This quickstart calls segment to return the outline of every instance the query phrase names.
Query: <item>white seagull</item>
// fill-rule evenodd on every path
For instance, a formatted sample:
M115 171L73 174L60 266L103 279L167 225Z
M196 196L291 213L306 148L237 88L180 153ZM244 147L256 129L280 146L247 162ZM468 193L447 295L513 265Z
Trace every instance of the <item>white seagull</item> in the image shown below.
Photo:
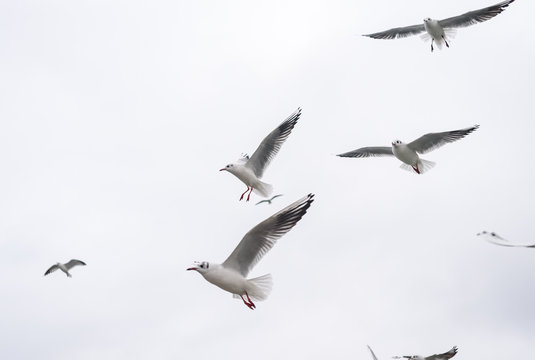
M59 262L52 266L45 272L45 276L57 270L58 269L62 270L67 276L68 277L72 277L70 273L67 271L76 266L80 265L84 266L87 264L82 261L74 259L71 259L70 261L64 264L59 263Z
M373 360L378 360L376 356L373 351L369 345L367 345L368 348L371 353Z
M508 247L520 247L535 248L535 244L522 244L512 243L493 232L492 232L483 231L477 234L479 236L483 236L487 241L496 245Z
M433 45L434 41L441 49L443 42L448 48L449 46L447 39L455 34L456 28L465 27L488 20L499 14L515 0L507 0L492 6L468 12L464 14L441 20L437 20L429 18L423 19L423 24L394 28L385 31L369 34L362 35L377 39L389 39L402 38L426 32L423 37L426 38L431 38L431 51L435 50Z
M283 196L282 194L279 194L275 195L269 199L262 200L256 203L256 205L258 205L262 203L267 203L271 205L273 200L278 197Z
M307 211L313 201L314 194L309 194L268 218L254 227L246 234L232 253L222 264L210 263L205 261L196 263L186 270L194 270L201 274L207 281L233 294L236 298L240 297L249 308L254 310L256 306L251 299L261 301L267 299L272 287L272 278L270 274L250 279L246 278L250 271L275 244L279 238L291 230Z
M263 140L257 149L250 158L246 155L235 163L228 164L219 171L227 171L231 173L247 185L247 190L241 195L240 200L242 200L245 194L249 191L246 201L249 201L252 190L264 197L269 197L272 191L272 185L260 181L266 168L278 152L284 142L288 137L298 120L301 114L301 108L299 108L284 121Z
M395 356L392 358L396 359L399 359L404 358L414 360L446 360L450 359L456 355L458 350L456 346L455 345L452 349L447 352L441 354L437 354L426 357L420 356L421 355L403 356Z
M340 157L353 157L358 158L369 157L394 156L402 162L401 168L409 171L413 170L419 174L426 172L433 167L436 163L419 158L419 154L424 154L440 147L447 143L451 143L464 137L477 129L480 125L476 125L465 129L436 133L429 133L407 144L399 140L392 141L392 147L365 147L355 150L337 155Z

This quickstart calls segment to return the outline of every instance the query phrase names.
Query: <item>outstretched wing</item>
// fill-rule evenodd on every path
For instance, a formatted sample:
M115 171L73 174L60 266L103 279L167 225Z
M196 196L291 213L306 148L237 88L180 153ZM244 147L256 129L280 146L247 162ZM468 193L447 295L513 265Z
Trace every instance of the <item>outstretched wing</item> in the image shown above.
M444 28L450 28L465 27L489 20L504 11L514 0L508 0L499 3L495 5L484 8L477 10L471 11L458 16L447 18L448 19L439 20L439 24Z
M51 266L45 273L44 276L45 276L55 271L59 268L57 265L55 265Z
M417 152L423 154L429 152L438 148L448 143L453 142L462 138L474 131L480 126L476 125L469 128L457 130L438 133L431 133L424 135L421 137L406 145L409 146L408 147Z
M263 140L247 162L246 166L252 169L255 174L258 178L262 177L264 171L280 149L285 140L286 140L297 122L301 114L301 108L299 108L284 121Z
M64 265L67 269L71 269L72 267L80 265L85 266L86 264L82 261L74 259L71 259L70 261L64 264Z
M248 232L227 259L223 262L223 266L234 269L246 277L249 272L262 257L273 247L277 240L293 228L296 224L305 214L313 201L314 194L310 194L295 202L257 225Z
M337 155L337 156L342 157L352 157L356 158L373 157L390 156L394 156L391 147L364 147L355 150Z
M452 349L445 353L440 354L436 354L425 358L425 360L446 360L450 359L456 355L458 350L456 346L455 345Z
M487 242L489 242L496 245L507 247L518 247L535 248L535 244L524 244L512 243L502 237L494 232L491 232L483 231L477 234L479 236L484 236Z
M376 356L373 351L369 345L367 345L368 348L371 353L372 357L374 360L378 360Z
M262 200L258 202L254 205L258 205L265 202L269 202L269 200Z
M419 34L425 31L425 28L423 24L418 24L420 25L415 25L403 27L393 28L385 31L369 34L364 34L363 36L369 37L377 39L390 39L403 38Z

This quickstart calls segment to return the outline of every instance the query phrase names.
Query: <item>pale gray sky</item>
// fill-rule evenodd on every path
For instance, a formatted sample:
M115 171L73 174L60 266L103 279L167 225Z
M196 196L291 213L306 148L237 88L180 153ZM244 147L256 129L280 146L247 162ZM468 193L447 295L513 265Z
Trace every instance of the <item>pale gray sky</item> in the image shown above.
M448 49L433 52L417 37L390 41L365 38L363 34L421 22L424 17L444 18L493 4L498 0L322 1L31 1L19 0L0 3L0 260L1 298L0 354L5 359L280 359L371 358L365 344L370 344L379 358L416 353L428 355L460 346L456 359L524 359L531 356L535 339L535 251L497 247L474 235L485 228L518 243L534 241L535 164L532 160L534 69L532 1L516 0L506 11L490 21L460 30ZM251 273L251 278L270 272L274 278L273 294L254 311L186 269L194 260L223 261L249 229L268 216L311 191L317 196L307 215L267 255ZM263 137L298 107L303 109L301 119L263 177L282 196L271 206L253 206L260 198L253 194L251 203L237 202L246 187L231 175L217 170L246 152L252 153ZM438 165L422 177L401 170L396 159L342 159L333 155L368 145L387 145L394 139L410 141L426 133L467 127L478 123L482 127L462 140L423 156ZM50 264L81 258L88 266L73 269L71 280L59 272L43 277Z

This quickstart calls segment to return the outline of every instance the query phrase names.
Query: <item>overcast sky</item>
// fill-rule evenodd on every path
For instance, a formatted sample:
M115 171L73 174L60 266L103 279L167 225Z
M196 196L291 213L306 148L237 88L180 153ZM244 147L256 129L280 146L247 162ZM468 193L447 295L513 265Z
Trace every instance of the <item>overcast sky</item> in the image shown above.
M535 164L533 158L535 71L533 1L517 0L501 14L487 22L459 30L449 49L430 53L430 45L417 37L389 41L366 38L359 35L422 22L423 17L444 18L494 4L498 0L198 1L17 0L0 2L0 282L0 357L7 359L371 359L365 344L370 344L380 359L409 354L429 355L459 346L458 359L526 359L532 356L535 339L535 249L495 247L474 235L484 229L495 232L512 241L535 242L534 204ZM272 294L253 311L187 268L194 260L222 262L252 226L311 191L317 196L308 213L251 272L250 277L271 273L275 280ZM262 139L298 107L303 107L301 119L262 179L284 195L269 206L254 206L260 198L254 193L249 203L237 201L245 186L232 175L217 170L246 152L251 154ZM423 176L401 170L397 158L348 159L333 155L367 145L387 146L394 138L409 142L426 133L464 128L478 123L481 127L464 139L422 156L438 165ZM85 261L88 266L72 269L72 279L59 272L43 277L48 266L73 258Z

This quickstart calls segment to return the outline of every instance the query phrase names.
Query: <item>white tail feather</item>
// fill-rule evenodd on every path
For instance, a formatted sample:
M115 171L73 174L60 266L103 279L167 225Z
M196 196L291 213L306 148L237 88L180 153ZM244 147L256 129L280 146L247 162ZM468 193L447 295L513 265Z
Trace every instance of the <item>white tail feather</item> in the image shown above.
M272 194L273 189L272 185L265 183L261 181L257 181L257 182L253 187L253 192L260 195L264 197L268 197Z
M248 284L247 291L250 298L257 301L262 301L266 299L269 295L272 289L273 283L271 274L267 274L256 278L246 280Z
M422 159L419 159L418 162L418 166L417 166L420 173L421 174L422 174L428 171L433 168L436 164L434 162ZM400 166L402 169L410 172L417 173L412 166L404 163L403 162Z

